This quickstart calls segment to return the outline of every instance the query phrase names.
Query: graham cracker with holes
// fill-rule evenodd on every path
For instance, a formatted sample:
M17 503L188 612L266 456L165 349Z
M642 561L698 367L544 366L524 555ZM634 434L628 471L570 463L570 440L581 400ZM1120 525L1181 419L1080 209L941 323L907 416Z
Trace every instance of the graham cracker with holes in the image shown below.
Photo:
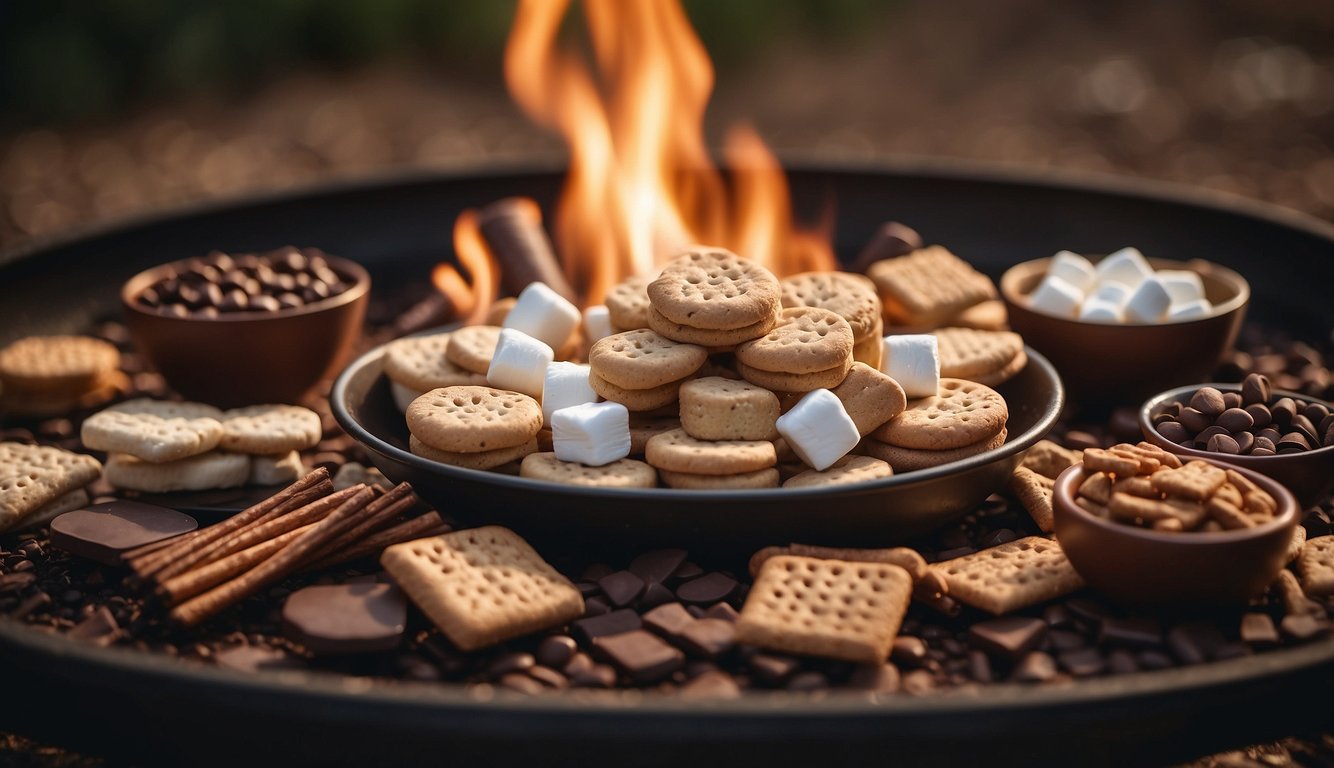
M863 663L884 663L911 599L913 579L905 569L889 563L863 563L785 555L766 559L745 603L737 624L737 642L795 654L811 655Z
M1301 583L1304 591L1310 595L1322 596L1334 594L1334 536L1327 535L1310 539L1305 542L1297 559L1297 569L1301 576Z
M102 466L95 458L52 447L5 442L0 444L0 532L19 523L45 506L91 483L101 475Z
M497 526L486 526L408 542L386 548L380 561L398 585L459 650L470 651L569 622L584 613L582 594L572 583L549 565L527 542L511 530Z
M957 558L930 565L931 569L939 573L948 584L950 596L968 604L996 615L1005 614L1070 593L1084 586L1084 581L1070 564L1056 541L1037 536L1030 536Z
M1009 488L1041 530L1049 534L1054 528L1053 498L1055 481L1023 466L1019 466L1009 479Z

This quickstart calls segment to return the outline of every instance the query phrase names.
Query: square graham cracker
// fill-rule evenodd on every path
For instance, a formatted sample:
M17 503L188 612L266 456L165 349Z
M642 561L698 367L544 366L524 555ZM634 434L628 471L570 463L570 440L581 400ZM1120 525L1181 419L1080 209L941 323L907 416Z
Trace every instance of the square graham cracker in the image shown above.
M1024 466L1019 466L1009 480L1009 488L1042 531L1046 533L1052 532L1054 528L1054 514L1053 510L1054 480Z
M584 611L583 597L574 585L547 563L527 542L511 530L497 526L486 526L403 543L385 549L380 561L399 586L435 625L461 650L468 651L562 624L579 617Z
M1001 615L1068 594L1084 586L1084 582L1067 559L1056 541L1038 536L1030 536L957 558L931 565L946 581L951 597L996 615Z
M1308 595L1323 596L1334 594L1334 536L1327 535L1310 539L1305 542L1297 559L1297 569L1301 576L1301 582L1303 589Z
M53 447L6 442L0 444L0 532L16 524L40 508L71 492L82 488L101 476L102 464L92 457Z
M782 555L766 559L743 607L737 626L737 642L795 654L811 655L863 663L884 663L911 599L913 581L906 569L887 563L865 563Z

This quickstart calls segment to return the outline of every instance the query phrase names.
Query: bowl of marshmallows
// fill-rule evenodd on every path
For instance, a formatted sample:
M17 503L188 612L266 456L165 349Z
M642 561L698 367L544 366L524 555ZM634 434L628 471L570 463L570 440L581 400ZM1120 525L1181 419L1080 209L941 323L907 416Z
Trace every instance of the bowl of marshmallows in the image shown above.
M1250 296L1249 286L1241 274L1204 260L1178 261L1146 258L1137 249L1128 247L1096 259L1063 250L1054 256L1016 264L1003 274L999 287L1007 307L1010 325L1033 347L1047 356L1058 370L1072 398L1085 405L1135 399L1172 386L1207 380L1236 340Z

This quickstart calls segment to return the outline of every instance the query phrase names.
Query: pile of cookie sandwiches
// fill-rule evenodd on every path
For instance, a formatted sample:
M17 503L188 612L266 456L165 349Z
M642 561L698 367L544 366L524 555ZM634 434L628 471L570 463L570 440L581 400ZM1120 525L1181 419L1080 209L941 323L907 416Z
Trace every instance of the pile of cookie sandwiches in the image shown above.
M942 247L932 246L871 264L867 276L842 272L807 272L780 279L763 266L720 248L695 247L675 257L654 278L634 277L612 288L602 305L580 310L545 284L534 282L484 324L396 340L385 347L382 364L410 432L409 449L423 458L470 469L499 471L542 480L591 486L699 489L743 489L831 485L861 482L948 463L997 448L1006 440L1007 405L995 388L1020 372L1027 361L1021 337L1005 329L992 281Z

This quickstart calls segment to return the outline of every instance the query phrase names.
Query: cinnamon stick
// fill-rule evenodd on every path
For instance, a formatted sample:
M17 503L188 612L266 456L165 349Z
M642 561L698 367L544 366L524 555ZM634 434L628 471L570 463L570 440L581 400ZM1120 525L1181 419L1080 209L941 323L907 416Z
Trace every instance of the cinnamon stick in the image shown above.
M360 522L319 551L308 554L307 562L319 559L357 542L368 534L390 522L412 507L415 502L410 483L401 483L379 497L372 501L362 513Z
M366 507L374 495L370 489L363 486L347 500L314 526L245 573L175 607L171 612L172 619L189 628L213 616L249 596L291 574L312 551L317 551L325 545L356 525L358 513Z
M375 553L395 544L444 533L449 530L437 512L432 511L421 516L407 520L392 527L385 529L346 549L334 552L319 560L301 568L302 571L319 570L354 561Z
M309 531L317 523L313 522L263 541L255 545L179 575L164 582L157 589L157 594L168 604L175 605L242 574L268 558Z

